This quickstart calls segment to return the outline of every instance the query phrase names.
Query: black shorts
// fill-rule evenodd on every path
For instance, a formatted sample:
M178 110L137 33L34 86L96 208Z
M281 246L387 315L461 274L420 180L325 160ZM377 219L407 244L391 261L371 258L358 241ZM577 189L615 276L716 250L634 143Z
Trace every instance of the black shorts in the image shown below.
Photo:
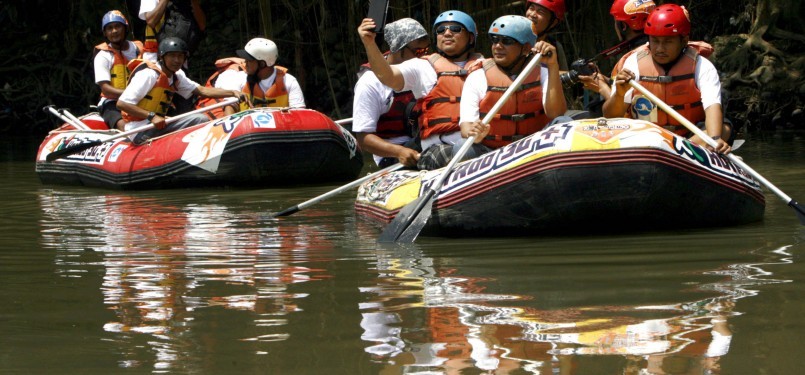
M116 107L116 100L107 100L104 104L99 107L99 113L108 127L111 129L115 129L117 122L122 119L122 114L120 110Z

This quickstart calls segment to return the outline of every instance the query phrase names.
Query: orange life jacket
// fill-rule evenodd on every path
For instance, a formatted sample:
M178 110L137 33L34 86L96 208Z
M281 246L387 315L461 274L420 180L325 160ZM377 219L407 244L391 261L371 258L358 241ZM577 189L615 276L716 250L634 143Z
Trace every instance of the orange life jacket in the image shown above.
M227 70L244 71L245 73L245 60L237 57L229 57L220 59L215 62L216 70L208 79L205 84L205 87L215 87L215 84L220 74ZM224 100L223 98L213 98L205 97L198 100L196 107L198 109L213 105ZM224 116L224 107L217 107L203 113L211 119L216 119Z
M696 49L699 55L708 59L714 51L714 48L709 44L703 41L689 41L687 45L688 47ZM614 77L622 70L625 63L626 59L638 50L647 45L643 45L629 51L621 57L612 70L611 77Z
M287 68L275 65L276 73L276 77L272 86L265 92L262 91L258 82L251 82L247 80L246 86L244 84L243 92L248 95L254 107L288 107L289 104L288 93L284 83L284 77L287 71ZM241 103L241 110L247 109L248 103Z
M509 99L500 109L491 121L489 133L481 143L491 148L499 148L525 136L532 134L542 129L550 121L549 117L545 114L542 102L542 90L539 69L534 69L526 78L518 89L513 93L514 97ZM487 82L487 92L479 104L481 118L485 117L514 81L496 65L492 58L484 61L483 67Z
M145 69L152 69L159 73L159 76L156 83L146 95L137 104L137 106L149 112L153 112L164 117L171 106L173 96L177 90L170 82L168 76L155 64L149 61L146 61L135 68L131 75L132 78L139 72ZM131 115L125 111L122 111L122 116L126 122L139 121L146 119L144 118ZM174 80L174 85L176 84L176 80Z
M695 69L698 53L695 48L686 48L683 54L667 73L651 57L648 46L644 46L637 51L638 67L641 82L643 86L694 124L705 119L705 114L701 99L701 92L695 83ZM688 130L676 120L635 92L629 110L631 117L647 120L681 135L686 135Z
M110 83L114 88L121 89L125 89L129 79L130 71L127 66L129 60L124 55L122 51L111 47L108 43L104 42L95 46L95 54L101 51L107 51L112 53L114 57L112 66L110 70ZM143 46L142 42L134 40L133 42L135 46L135 55L139 58L142 56ZM107 97L102 93L101 91L101 97Z
M424 97L420 99L418 105L422 110L422 114L419 118L420 132L423 139L433 134L448 133L459 130L459 110L462 88L468 74L481 67L483 59L480 54L472 54L463 69L447 59L437 54L432 54L426 58L437 73L437 82L431 91Z

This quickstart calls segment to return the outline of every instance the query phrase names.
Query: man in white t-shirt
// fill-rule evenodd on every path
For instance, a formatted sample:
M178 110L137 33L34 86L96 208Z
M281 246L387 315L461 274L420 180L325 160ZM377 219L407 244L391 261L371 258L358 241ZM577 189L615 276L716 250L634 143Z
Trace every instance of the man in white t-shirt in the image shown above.
M118 100L117 105L127 122L125 130L130 131L144 126L152 122L155 128L137 133L131 140L136 144L141 144L153 138L190 126L208 121L208 117L201 113L183 118L168 124L165 117L170 106L172 97L176 93L186 98L194 94L206 97L233 97L242 98L244 93L233 90L226 90L201 86L187 77L181 69L188 55L187 45L180 38L168 37L161 41L159 47L159 62L155 64L150 62L143 63L134 70L131 81Z
M421 59L411 59L393 66L387 62L375 42L375 22L370 18L364 19L357 30L364 45L371 68L381 83L396 91L411 91L418 102L418 106L421 111L418 122L422 151L417 168L424 169L428 168L423 163L431 159L431 146L444 144L453 145L461 143L463 139L458 125L461 89L468 74L479 67L483 56L474 52L477 32L475 23L470 16L463 12L455 10L442 12L434 21L433 30L436 35L436 53Z
M648 45L641 47L625 60L623 69L616 75L610 98L604 103L603 112L606 117L629 117L647 120L683 136L687 136L691 133L678 121L658 108L655 104L632 89L628 82L634 79L694 124L698 123L718 144L714 151L724 154L731 152L731 148L728 142L733 134L731 124L725 120L722 112L719 75L712 63L698 54L696 49L688 47L689 35L691 26L687 10L677 4L665 4L654 9L648 17L644 30L649 39ZM694 135L689 139L695 143L713 150L705 141Z
M126 39L128 32L128 22L124 15L118 10L113 10L106 13L102 19L102 29L106 42L99 44L95 47L94 67L95 81L101 89L101 98L98 104L99 113L109 128L122 130L125 124L120 111L116 106L117 99L122 93L128 83L129 71L127 65L129 61L140 56L143 50L143 44L139 41L130 41Z
M567 109L563 90L559 77L559 65L555 46L545 41L539 41L532 30L532 21L525 17L516 15L507 15L497 19L492 23L488 32L492 45L492 57L484 61L483 69L476 70L468 76L462 91L460 127L463 137L476 136L472 154L476 156L505 145L543 129L551 121L572 121L570 117L561 116ZM534 52L541 54L541 68L533 71L523 79L522 84L506 101L489 124L483 124L481 120L502 98L503 94L520 74L529 61Z
M408 122L415 102L412 91L397 92L381 83L373 72L369 70L361 73L354 90L352 129L362 150L372 153L377 166L383 168L399 162L407 167L416 167L419 156L418 146L412 144L413 139L411 133L417 126ZM411 59L420 57L427 53L429 44L429 37L423 26L412 18L404 18L388 24L384 28L384 39L390 48L385 60L390 64L398 64Z

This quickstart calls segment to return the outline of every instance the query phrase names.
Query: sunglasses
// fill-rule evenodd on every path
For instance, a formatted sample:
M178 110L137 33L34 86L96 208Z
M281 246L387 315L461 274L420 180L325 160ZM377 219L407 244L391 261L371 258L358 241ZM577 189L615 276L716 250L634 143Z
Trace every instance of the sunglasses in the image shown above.
M426 55L429 51L429 47L417 48L415 49L408 46L403 47L408 50L412 53L417 57L422 57Z
M494 45L498 43L500 43L505 46L509 46L519 42L511 37L505 36L495 35L491 35L490 38L491 44Z
M447 30L449 29L453 34L460 33L464 28L464 27L460 25L441 25L436 28L436 33L438 34L442 34Z

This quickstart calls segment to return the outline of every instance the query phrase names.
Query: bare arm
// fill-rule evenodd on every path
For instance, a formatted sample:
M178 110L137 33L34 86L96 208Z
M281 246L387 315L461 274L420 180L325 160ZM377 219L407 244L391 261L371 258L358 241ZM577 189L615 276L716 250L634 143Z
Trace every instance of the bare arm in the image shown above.
M415 167L420 155L417 151L403 146L391 143L383 139L372 133L364 133L360 132L355 134L359 143L359 144L363 150L382 157L394 157L402 164L409 167Z
M146 13L146 22L149 27L156 29L159 25L160 21L164 15L166 11L169 0L159 0L155 8L151 11Z
M541 62L547 66L549 72L548 85L544 88L546 91L546 96L544 108L547 116L552 119L562 115L566 112L567 108L563 90L561 83L559 65L556 48L548 42L540 41L534 46L533 51L541 54Z
M200 5L200 0L192 0L192 8L194 17L201 31L204 31L206 28L206 16L202 9Z
M245 95L243 92L235 90L229 90L212 87L201 86L197 86L193 91L194 94L204 97L216 98L220 98L233 97L237 98L241 101L245 100ZM227 113L227 108L232 108L234 113L239 110L238 104L236 103L232 105L225 107L224 110L227 115L232 113Z
M366 51L368 60L371 68L380 82L396 91L402 90L405 84L404 79L400 71L396 68L391 66L385 59L382 53L375 42L375 37L376 33L373 31L376 26L374 20L370 18L364 18L358 29L360 37Z
M723 133L723 114L721 104L716 103L711 105L705 109L705 128L707 135L716 140L717 146L715 149L707 145L705 141L696 136L691 137L691 141L712 150L722 154L726 154L730 152L731 148L726 141L727 135Z
M115 99L119 98L123 91L124 90L116 88L108 81L103 81L98 83L100 87L102 94L107 98L111 99Z
M602 108L604 116L608 118L624 117L627 110L627 105L624 100L625 93L629 90L630 86L628 82L632 79L634 79L634 73L633 73L627 69L620 71L615 78L616 89L605 102Z

